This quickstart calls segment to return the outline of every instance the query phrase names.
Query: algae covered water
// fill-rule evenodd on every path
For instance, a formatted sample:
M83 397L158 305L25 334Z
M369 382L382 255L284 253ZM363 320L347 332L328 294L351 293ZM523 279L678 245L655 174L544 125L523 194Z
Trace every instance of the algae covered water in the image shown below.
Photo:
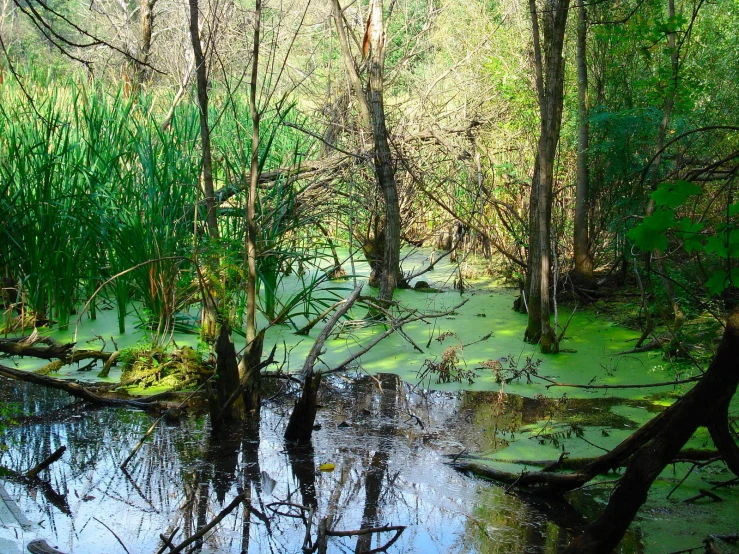
M408 337L393 334L345 372L324 380L312 448L290 448L282 438L293 400L284 379L273 379L258 429L234 429L231 436L212 438L207 417L194 412L163 422L123 471L119 467L154 420L136 410L86 407L60 392L2 380L0 389L7 411L0 465L21 473L64 444L67 454L42 475L49 486L38 489L12 480L5 485L31 520L42 523L47 538L65 552L160 552L164 535L177 545L212 520L240 493L247 499L193 547L202 552L310 552L322 521L346 536L331 536L323 547L328 552L368 552L388 546L387 552L542 552L558 552L587 520L600 512L618 475L608 475L557 504L514 494L510 489L456 472L447 462L470 454L513 473L534 470L564 454L572 458L595 456L616 445L676 398L675 387L598 389L554 387L551 383L610 385L660 383L674 378L676 369L654 353L620 355L630 349L637 335L589 312L575 311L560 355L542 356L522 340L526 317L511 310L514 289L497 286L479 275L462 295L449 285L456 267L451 264L423 277L439 292L397 291L395 298L407 308L431 313L458 308L443 318L421 320L405 328ZM721 489L722 502L682 502L730 476L721 464L698 467L682 462L666 470L650 491L650 497L618 552L669 553L700 546L708 533L735 533L736 488ZM331 369L383 330L383 325L367 326L358 308L326 343L319 368ZM60 341L107 338L120 348L150 339L143 328L119 335L113 310L99 310L95 321L83 316L78 327L51 333ZM286 371L298 371L314 339L294 334L308 320L298 315L286 325L270 325L265 339ZM453 350L456 370L465 376L457 382L439 382L439 374L423 370ZM69 366L60 375L81 380L95 380L95 368ZM698 434L688 446L704 450L712 447L708 436ZM175 344L197 346L196 335L174 335ZM530 369L509 381L500 369ZM41 363L18 358L15 365L30 370ZM118 381L121 371L114 368L107 380ZM330 286L336 290L351 289L352 282Z

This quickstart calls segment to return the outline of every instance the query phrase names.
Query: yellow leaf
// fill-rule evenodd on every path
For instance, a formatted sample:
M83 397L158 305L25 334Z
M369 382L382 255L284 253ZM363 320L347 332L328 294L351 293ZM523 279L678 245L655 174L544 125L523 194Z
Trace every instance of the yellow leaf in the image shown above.
M334 470L335 468L335 464L331 463L324 463L319 466L319 470L325 472L330 472Z

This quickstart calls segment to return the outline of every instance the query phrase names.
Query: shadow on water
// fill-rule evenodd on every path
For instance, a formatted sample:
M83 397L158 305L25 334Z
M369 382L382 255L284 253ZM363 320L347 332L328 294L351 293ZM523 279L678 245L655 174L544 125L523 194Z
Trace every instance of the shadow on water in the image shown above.
M566 543L569 529L583 523L561 506L546 505L510 494L500 487L459 474L445 465L446 456L464 451L494 451L523 425L544 419L553 407L545 401L478 392L418 392L392 374L352 379L334 378L325 380L312 447L285 446L282 436L292 402L288 397L265 405L259 427L251 425L214 439L210 433L207 417L192 415L162 424L123 471L118 467L151 424L150 415L126 409L91 409L70 401L66 394L0 379L0 400L23 413L5 430L0 465L23 472L64 444L68 447L64 457L41 475L57 496L55 502L48 494L9 480L5 485L32 521L43 522L44 532L61 550L75 554L124 552L119 539L131 553L157 553L163 545L160 533L177 545L213 519L240 492L245 501L190 551L204 552L252 552L295 553L314 546L317 552L369 552L387 545L396 532L363 533L359 531L390 525L406 526L388 552L427 553L439 552L480 553L515 552L550 553ZM330 538L323 544L314 544L320 527L356 533ZM639 547L626 545L621 552L637 552Z

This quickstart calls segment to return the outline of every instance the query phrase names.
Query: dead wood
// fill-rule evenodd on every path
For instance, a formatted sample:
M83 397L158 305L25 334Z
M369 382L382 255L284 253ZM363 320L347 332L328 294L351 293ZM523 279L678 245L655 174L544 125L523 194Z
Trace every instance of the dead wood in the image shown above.
M74 381L60 379L20 370L8 367L0 364L0 376L32 383L52 388L59 389L93 404L107 406L125 406L138 408L144 410L160 410L168 408L168 406L151 398L135 400L101 396Z
M313 178L324 174L342 171L352 162L352 156L341 154L314 161L306 161L294 167L282 168L271 171L260 172L258 184L263 185L273 183L281 179L295 180ZM222 204L248 188L248 183L235 182L215 191L215 200L217 205Z
M314 367L325 343L337 323L348 311L358 299L364 286L363 282L358 284L343 304L328 321L317 337L306 359L300 374L303 380L303 388L300 396L296 402L285 432L285 440L305 443L311 439L317 408L317 395L322 373L314 371Z
M699 376L671 381L645 384L604 385L582 384L563 383L557 382L545 377L537 375L531 375L535 377L551 383L545 386L548 389L552 387L566 387L586 389L627 389L644 388L670 386L676 386L682 384L692 383L700 380L702 376Z
M247 493L243 492L235 497L230 504L225 507L222 511L217 514L215 518L201 528L187 539L175 547L173 549L171 546L168 554L177 554L181 552L189 546L200 539L242 503L247 499Z
M75 350L75 342L62 344L48 337L41 337L36 330L29 336L6 339L0 339L0 352L12 356L25 356L48 360L56 360L35 371L42 374L50 373L59 369L63 366L86 360L102 361L108 364L114 353L94 350Z
M37 478L39 473L50 466L53 463L61 458L66 450L66 446L61 446L53 453L41 462L25 473L25 476L29 478Z
M20 473L8 468L0 466L0 476L10 479L22 485L30 490L34 496L39 492L43 495L50 504L66 515L71 515L71 510L67 501L67 496L56 491L49 482L39 478L38 476L27 476L26 474Z
M453 314L470 299L465 300L448 310L443 312L431 314L419 312L414 310L399 318L390 322L387 330L343 361L329 370L322 372L328 374L344 371L347 367L374 347L387 337L405 325L417 321L444 317Z
M591 461L574 473L562 474L546 471L527 473L517 476L498 471L478 462L455 462L453 466L463 469L523 488L561 495L588 482L597 475L624 466L626 470L615 488L601 517L576 538L566 551L570 554L591 554L609 552L618 544L642 504L646 501L648 490L655 479L667 464L679 457L681 449L700 425L708 428L719 452L731 471L739 476L739 448L728 425L728 408L739 382L739 310L735 310L728 319L725 331L713 362L694 388L673 405L651 420L611 451Z
M354 290L344 302L342 306L337 310L321 331L315 341L305 361L300 374L305 379L313 372L314 366L326 340L327 340L336 324L349 310L360 296L365 283L361 282L356 286Z
M57 549L52 547L43 539L36 539L31 541L27 545L27 550L32 554L65 554Z

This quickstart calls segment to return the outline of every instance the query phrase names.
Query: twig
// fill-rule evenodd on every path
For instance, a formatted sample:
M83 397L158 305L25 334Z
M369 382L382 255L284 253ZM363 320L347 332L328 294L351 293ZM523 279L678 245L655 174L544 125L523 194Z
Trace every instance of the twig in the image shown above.
M586 385L566 383L560 383L542 376L536 375L535 377L551 383L545 387L547 388L554 387L569 387L587 389L621 389L644 388L654 387L671 386L699 381L702 377L698 376L674 381L653 383L649 384L637 384L615 385L596 385L586 384Z
M672 494L682 485L696 468L703 467L715 461L722 459L721 457L716 457L701 463L694 463L691 467L686 473L684 477L673 487L671 491L667 494L666 499L669 499Z
M465 299L463 302L444 312L436 314L426 314L416 315L412 314L404 318L401 318L392 322L389 329L377 337L366 346L362 348L357 352L333 368L322 372L325 375L342 371L354 361L366 353L392 333L406 324L424 319L427 319L443 317L454 312L466 303L470 299Z
M171 549L168 554L177 554L181 552L191 544L202 538L206 534L222 520L227 516L246 499L246 493L239 493L231 503L227 506L212 520L198 531L177 546Z
M178 526L172 531L169 537L167 537L162 533L160 533L160 538L164 543L162 547L158 550L156 554L163 554L167 548L173 549L174 547L172 540L178 531L179 531L180 527Z
M696 501L706 497L710 498L714 501L722 503L723 499L714 493L704 489L699 489L699 494L689 498L683 500L682 503L687 503Z
M118 535L107 525L96 517L91 518L93 519L102 525L115 537L118 542L123 548L127 554L131 554L127 548Z

